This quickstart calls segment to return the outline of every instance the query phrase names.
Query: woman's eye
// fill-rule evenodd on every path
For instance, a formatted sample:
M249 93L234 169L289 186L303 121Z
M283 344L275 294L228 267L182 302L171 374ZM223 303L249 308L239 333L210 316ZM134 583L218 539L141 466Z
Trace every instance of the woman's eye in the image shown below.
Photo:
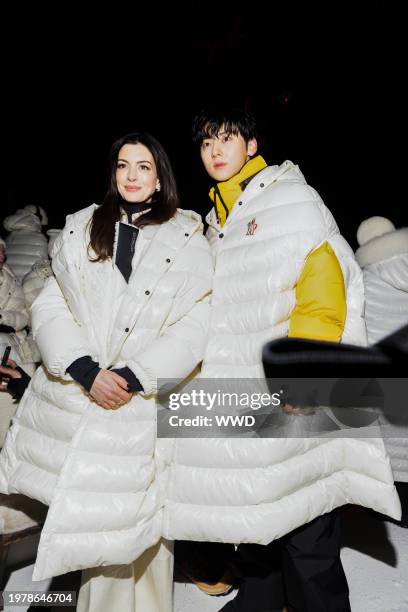
M150 167L146 165L141 165L140 168L145 171L146 170L150 170Z
M124 163L118 163L117 165L117 169L122 169L126 167Z
M208 142L203 142L202 145L202 149L208 148L210 145L210 143Z

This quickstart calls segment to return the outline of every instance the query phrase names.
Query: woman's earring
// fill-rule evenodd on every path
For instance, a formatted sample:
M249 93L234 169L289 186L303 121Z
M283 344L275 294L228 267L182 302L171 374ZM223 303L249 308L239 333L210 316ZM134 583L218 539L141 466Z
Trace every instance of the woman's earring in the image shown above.
M161 188L160 184L157 185L155 190L158 192L162 189Z

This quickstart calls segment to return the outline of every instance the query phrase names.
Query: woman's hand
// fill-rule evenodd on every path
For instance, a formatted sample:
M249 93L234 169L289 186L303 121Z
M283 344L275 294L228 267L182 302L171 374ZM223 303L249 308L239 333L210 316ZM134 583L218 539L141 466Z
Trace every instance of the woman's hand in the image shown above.
M102 368L95 379L88 396L99 405L106 409L116 409L129 401L133 394L128 392L128 384L126 380L114 372Z

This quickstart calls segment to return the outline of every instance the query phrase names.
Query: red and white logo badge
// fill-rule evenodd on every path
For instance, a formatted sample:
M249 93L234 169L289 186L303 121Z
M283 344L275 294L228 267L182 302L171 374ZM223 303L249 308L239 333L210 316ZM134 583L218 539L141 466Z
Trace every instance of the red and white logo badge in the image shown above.
M247 230L246 235L254 235L255 232L258 226L254 217L247 225Z

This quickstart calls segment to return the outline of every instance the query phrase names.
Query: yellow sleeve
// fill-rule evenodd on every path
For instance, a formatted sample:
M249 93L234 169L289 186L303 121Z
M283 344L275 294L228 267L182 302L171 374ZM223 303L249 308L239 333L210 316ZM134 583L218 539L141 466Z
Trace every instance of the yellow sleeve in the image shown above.
M332 248L328 242L324 243L308 255L296 286L296 304L290 318L289 336L330 341L340 341L344 328L346 316L346 303L345 286L342 271L338 260Z

